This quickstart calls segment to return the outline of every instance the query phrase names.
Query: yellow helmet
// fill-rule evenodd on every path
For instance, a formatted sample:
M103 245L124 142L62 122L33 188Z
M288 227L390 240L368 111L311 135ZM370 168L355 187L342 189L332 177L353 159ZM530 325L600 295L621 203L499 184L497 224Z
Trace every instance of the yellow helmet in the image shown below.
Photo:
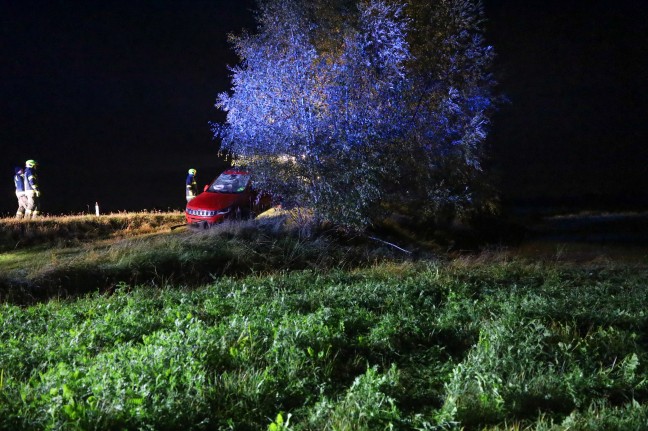
M196 175L196 171L197 173L196 169L192 169L194 168L190 169L189 168L188 173L192 175Z
M29 168L32 168L36 166L36 164L37 164L35 160L30 159L25 162L25 166Z

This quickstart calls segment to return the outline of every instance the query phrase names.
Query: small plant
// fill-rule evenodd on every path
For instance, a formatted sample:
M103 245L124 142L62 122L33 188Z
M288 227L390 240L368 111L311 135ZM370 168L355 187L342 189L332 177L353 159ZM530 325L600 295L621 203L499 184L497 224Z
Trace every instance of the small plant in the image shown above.
M349 430L357 430L396 429L401 417L395 399L385 393L398 385L398 373L396 367L392 366L385 374L379 374L376 366L367 369L365 374L356 378L351 386L343 397L336 402L325 398L315 407L309 420L310 424L314 429Z
M285 422L282 414L278 413L275 419L268 427L268 431L288 431L291 429L289 425L291 414L288 412Z

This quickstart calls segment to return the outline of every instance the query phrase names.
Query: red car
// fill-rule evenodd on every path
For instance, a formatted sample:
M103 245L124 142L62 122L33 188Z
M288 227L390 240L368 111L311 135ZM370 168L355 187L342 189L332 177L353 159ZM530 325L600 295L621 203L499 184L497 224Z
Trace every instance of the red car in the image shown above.
M185 213L187 224L206 228L214 224L219 223L228 218L249 218L271 207L271 197L266 193L258 192L253 188L250 173L234 168L230 168L217 177L211 184L205 186L204 191L187 203Z

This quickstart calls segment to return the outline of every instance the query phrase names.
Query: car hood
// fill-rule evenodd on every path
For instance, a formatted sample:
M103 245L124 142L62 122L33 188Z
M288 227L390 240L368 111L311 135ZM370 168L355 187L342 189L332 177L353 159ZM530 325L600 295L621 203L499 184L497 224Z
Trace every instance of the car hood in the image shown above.
M203 192L187 203L187 209L214 210L222 210L232 205L244 196L241 194L215 193L213 192Z

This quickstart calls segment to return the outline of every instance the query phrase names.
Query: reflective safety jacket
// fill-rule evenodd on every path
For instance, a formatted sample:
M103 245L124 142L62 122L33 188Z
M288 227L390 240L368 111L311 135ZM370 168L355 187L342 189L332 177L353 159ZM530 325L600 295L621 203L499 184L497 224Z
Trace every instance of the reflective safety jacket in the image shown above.
M19 196L24 195L25 190L24 177L24 176L20 169L17 168L14 176L14 180L16 195Z
M26 167L24 170L24 188L25 192L38 191L38 183L36 174L33 168Z
M197 183L195 179L195 175L189 174L188 173L186 180L186 196L196 196L198 191Z

